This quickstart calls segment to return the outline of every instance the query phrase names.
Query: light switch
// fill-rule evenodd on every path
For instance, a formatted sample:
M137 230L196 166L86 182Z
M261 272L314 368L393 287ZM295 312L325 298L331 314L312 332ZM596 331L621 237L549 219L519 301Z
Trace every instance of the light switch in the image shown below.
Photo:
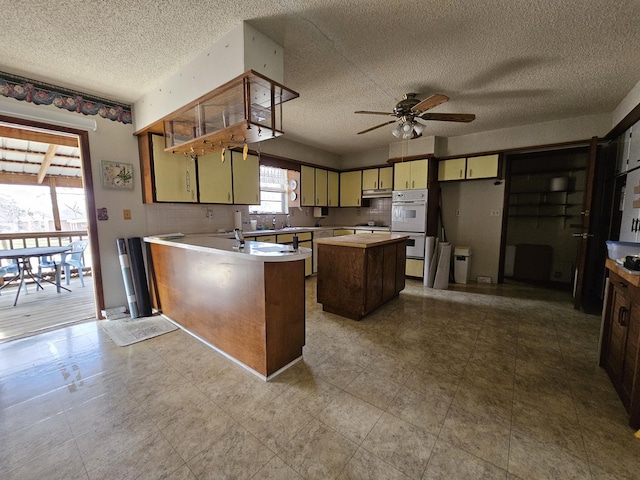
M131 210L127 209L124 209L123 212L123 218L126 220L130 220L132 218L131 215Z

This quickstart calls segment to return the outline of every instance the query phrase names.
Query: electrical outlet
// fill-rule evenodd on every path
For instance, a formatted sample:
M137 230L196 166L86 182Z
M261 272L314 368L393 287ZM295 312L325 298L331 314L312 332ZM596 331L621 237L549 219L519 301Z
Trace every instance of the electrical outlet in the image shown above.
M487 276L478 276L477 279L477 283L484 283L491 284L492 282L492 278Z
M458 218L460 215L460 211L458 208L455 213Z
M128 209L124 209L123 212L123 218L126 220L131 220L132 216L131 215L131 210Z
M500 209L494 209L490 211L490 216L500 216Z

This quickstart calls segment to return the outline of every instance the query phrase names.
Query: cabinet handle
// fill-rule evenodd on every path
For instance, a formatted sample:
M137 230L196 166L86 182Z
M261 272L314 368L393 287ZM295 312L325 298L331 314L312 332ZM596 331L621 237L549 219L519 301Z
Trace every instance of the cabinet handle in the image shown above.
M463 173L462 169L460 169L459 174L459 178L463 178Z
M469 172L469 176L472 177L473 176L472 169L470 169Z
M360 198L358 198L357 201L357 205L360 206Z
M231 199L231 194L232 193L228 192L228 200L230 203Z
M415 188L415 181L412 181L412 188Z
M627 284L622 282L618 282L618 286L621 288L627 288Z
M379 188L377 186L377 182L374 182L374 189Z
M620 309L619 316L619 322L620 326L625 327L629 326L628 316L629 318L629 311L630 310L625 307L621 307Z
M408 188L409 181L408 183L408 181L406 182L405 183L406 188Z
M383 181L380 181L380 188L383 188Z

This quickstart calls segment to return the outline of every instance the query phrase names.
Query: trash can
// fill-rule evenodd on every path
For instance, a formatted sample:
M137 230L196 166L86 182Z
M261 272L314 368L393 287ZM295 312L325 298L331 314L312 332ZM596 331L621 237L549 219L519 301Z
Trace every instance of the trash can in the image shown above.
M470 246L456 246L454 250L454 277L455 283L464 284L468 283L470 272L470 258L472 254Z

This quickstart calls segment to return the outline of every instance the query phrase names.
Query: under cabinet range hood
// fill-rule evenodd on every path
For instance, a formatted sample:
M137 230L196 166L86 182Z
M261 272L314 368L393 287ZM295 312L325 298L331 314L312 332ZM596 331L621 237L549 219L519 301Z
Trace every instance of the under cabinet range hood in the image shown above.
M391 188L387 189L378 189L362 190L362 198L364 199L392 197L392 189Z
M201 155L271 139L282 135L282 103L300 97L298 93L252 70L248 71L164 118L165 151L189 155Z

